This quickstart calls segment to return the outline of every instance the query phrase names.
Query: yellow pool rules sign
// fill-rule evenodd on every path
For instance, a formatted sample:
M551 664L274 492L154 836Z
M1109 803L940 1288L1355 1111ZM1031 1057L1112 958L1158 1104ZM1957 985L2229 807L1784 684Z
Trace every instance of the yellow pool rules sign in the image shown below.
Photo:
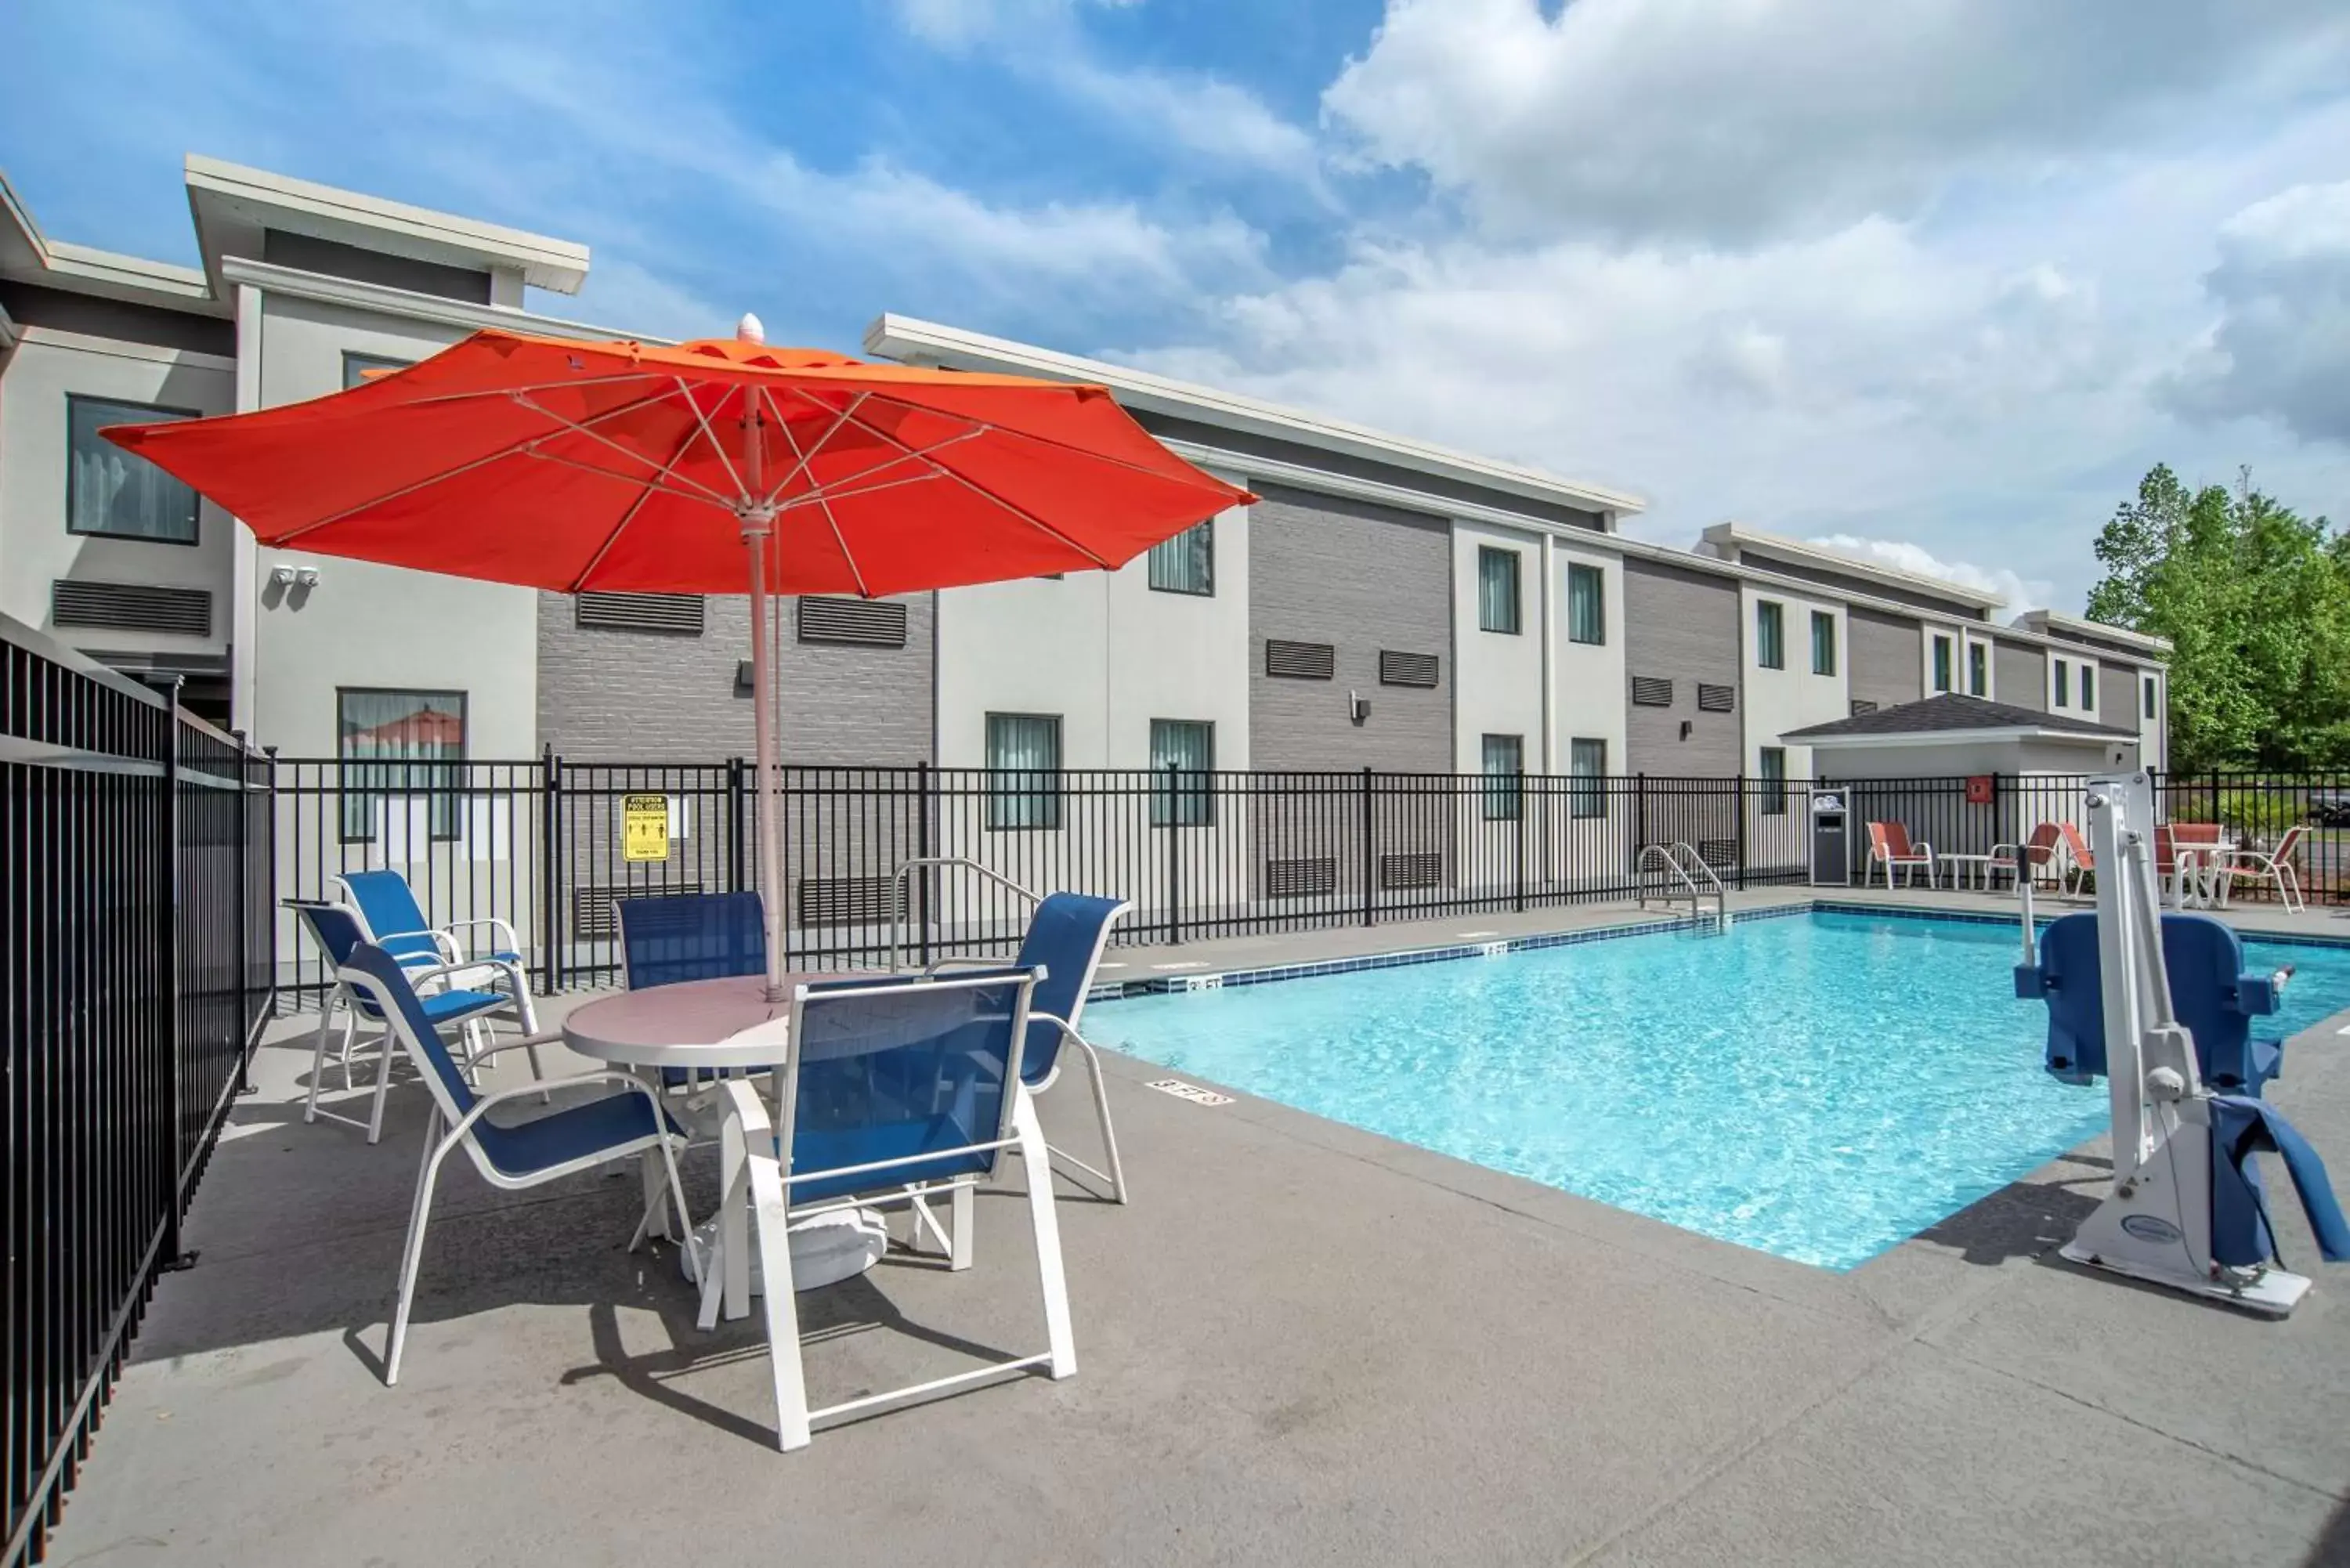
M623 796L623 837L624 859L629 862L666 860L670 854L670 815L668 797L660 794L629 794Z

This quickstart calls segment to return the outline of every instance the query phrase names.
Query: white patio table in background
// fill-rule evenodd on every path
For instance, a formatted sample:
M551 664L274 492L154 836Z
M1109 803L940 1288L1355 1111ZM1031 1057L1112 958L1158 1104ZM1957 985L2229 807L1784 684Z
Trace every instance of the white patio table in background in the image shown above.
M2231 841L2208 843L2174 843L2174 904L2179 909L2228 908L2233 877L2224 870L2239 846Z
M708 1074L725 1068L738 1072L777 1069L785 1060L791 1002L769 1002L765 977L754 975L688 981L622 992L577 1007L563 1023L564 1043L577 1054L655 1076L663 1067ZM723 1272L723 1313L731 1320L749 1313L748 1193L740 1202L722 1205L718 1227L718 1251ZM722 1191L730 1187L745 1154L731 1117L721 1127ZM847 971L789 971L780 978L785 994L798 985L854 977ZM779 1085L770 1100L780 1105Z

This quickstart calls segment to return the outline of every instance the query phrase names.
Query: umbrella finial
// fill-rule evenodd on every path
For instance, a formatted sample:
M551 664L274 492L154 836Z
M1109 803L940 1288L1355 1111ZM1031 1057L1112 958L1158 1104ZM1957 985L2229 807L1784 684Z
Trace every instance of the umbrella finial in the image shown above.
M746 312L739 319L734 331L734 337L738 341L752 344L764 344L764 327L757 315Z

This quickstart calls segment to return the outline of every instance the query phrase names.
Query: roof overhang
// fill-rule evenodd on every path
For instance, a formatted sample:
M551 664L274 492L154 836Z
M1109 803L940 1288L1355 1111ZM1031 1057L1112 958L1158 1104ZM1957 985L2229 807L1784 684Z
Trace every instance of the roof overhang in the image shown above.
M1702 533L1703 543L1726 559L1742 563L1749 551L1768 560L1773 557L1937 598L1988 614L2007 603L2003 595L1883 565L1810 543L1759 530L1732 521L1709 526Z
M2005 726L1974 729L1846 734L1805 737L1794 731L1778 737L1786 743L1825 750L1855 749L1895 749L2010 742L2058 742L2098 747L2141 743L2141 735L2122 730L2100 732L2035 726Z
M2173 649L2171 641L2164 638L2051 610L2040 609L2026 612L2015 618L2014 626L2047 635L2108 642L2153 656L2166 656Z
M883 314L867 330L862 343L868 353L905 362L1103 384L1126 406L1440 476L1489 490L1600 514L1612 529L1616 518L1643 511L1646 502L1638 496L1244 397L1241 395L895 314Z
M5 178L0 176L0 278L124 301L211 314L224 314L225 306L214 297L201 270L47 239Z
M515 273L529 286L567 295L577 293L588 271L589 253L586 245L452 215L192 154L185 159L185 182L206 277L216 294L226 297L220 265L229 254L260 260L264 231L275 229L426 262L482 271Z

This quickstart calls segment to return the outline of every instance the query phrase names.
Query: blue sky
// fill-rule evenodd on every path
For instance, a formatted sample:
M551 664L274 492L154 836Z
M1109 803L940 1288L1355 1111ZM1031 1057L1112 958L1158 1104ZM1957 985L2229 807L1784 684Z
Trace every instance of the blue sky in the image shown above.
M946 0L536 7L22 0L0 9L0 49L18 64L0 109L0 164L53 238L192 260L179 160L190 150L587 242L596 259L582 296L533 301L554 314L660 333L717 333L754 308L775 338L847 348L885 308L1192 377L1638 492L1652 503L1633 531L1678 543L1729 516L2005 586L2019 602L2079 606L2096 525L2158 459L2195 480L2231 480L2240 462L2292 504L2350 520L2350 25L2336 0L2157 0L2049 6L2043 0Z

